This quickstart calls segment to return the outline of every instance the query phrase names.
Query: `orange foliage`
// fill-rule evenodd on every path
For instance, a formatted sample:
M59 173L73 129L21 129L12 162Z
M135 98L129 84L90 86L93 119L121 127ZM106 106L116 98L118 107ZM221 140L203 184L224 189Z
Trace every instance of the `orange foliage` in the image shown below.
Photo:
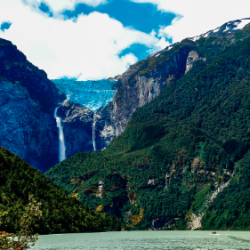
M102 211L104 207L101 205L100 205L96 207L96 211L99 212L101 212Z
M131 204L134 204L134 201L137 196L136 194L128 194L128 197Z
M132 226L134 226L141 222L143 218L143 210L141 207L140 210L139 215L133 215L130 219L132 223Z

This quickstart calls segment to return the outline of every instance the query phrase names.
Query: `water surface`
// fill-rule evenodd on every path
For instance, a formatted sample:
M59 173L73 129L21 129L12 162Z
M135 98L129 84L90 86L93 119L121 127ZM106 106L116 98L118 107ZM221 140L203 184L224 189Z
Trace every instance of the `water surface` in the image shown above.
M33 249L40 250L85 250L250 250L250 232L238 232L228 231L218 232L218 235L212 235L211 232L205 231L133 231L129 232L120 232L100 233L78 234L68 234L56 235L40 236L38 241Z

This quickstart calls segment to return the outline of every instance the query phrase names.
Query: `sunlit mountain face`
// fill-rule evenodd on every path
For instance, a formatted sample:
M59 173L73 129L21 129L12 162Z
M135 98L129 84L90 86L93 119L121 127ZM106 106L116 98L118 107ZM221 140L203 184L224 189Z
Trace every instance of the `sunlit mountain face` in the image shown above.
M113 100L116 93L116 89L115 91L114 88L115 81L106 80L92 81L80 81L61 79L53 80L53 81L57 87L62 93L66 95L69 102L75 103L80 105L86 107L95 113L99 109L103 107L108 103Z

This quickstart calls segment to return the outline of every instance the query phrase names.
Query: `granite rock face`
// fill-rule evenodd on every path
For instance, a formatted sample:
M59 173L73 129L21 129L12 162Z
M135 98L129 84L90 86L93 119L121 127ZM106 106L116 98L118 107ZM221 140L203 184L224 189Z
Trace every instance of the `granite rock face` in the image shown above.
M191 70L194 65L194 64L197 60L201 59L201 58L197 52L195 51L190 51L188 55L186 66L186 69L185 74L186 74ZM203 60L205 60L204 58Z
M159 95L173 78L178 79L182 77L185 73L187 65L187 60L190 50L191 50L189 46L184 46L177 51L169 52L167 47L162 53L167 53L169 54L165 60L155 66L149 67L150 63L158 58L153 55L136 64L131 66L118 80L117 85L119 88L114 100L96 113L97 117L96 126L97 130L96 135L97 149L101 149L106 147L109 145L113 138L120 135L124 130L132 115L135 111Z
M39 103L31 98L27 89L19 84L15 85L13 83L5 81L0 81L0 132L0 145L3 147L8 148L11 152L16 154L27 161L31 165L39 170L44 171L57 162L57 147L58 149L57 133L55 121L50 114L42 112Z
M0 145L21 157L31 165L39 170L44 171L54 165L57 161L58 150L57 129L55 120L53 116L53 111L56 105L57 101L61 99L54 84L48 79L45 72L40 70L27 61L26 57L10 42L0 38L0 132Z
M76 104L65 101L59 108L57 113L62 119L62 123L65 141L66 153L66 157L69 157L79 152L88 151L93 151L92 131L93 121L93 112L87 108Z
M98 129L96 136L97 145L97 149L101 149L109 145L113 138L121 134L124 130L134 111L146 104L159 95L170 82L172 79L179 79L191 70L196 62L199 60L206 61L206 58L201 56L194 48L195 42L200 39L204 39L216 37L220 37L223 41L229 44L235 43L235 33L243 28L250 22L250 18L244 18L242 19L228 22L217 28L209 31L199 36L185 39L180 43L173 44L141 61L133 65L122 75L111 79L114 80L118 80L116 84L118 89L118 91L113 101L97 112L97 118L96 126ZM241 39L245 38L249 36L249 32L243 32L241 35ZM210 51L207 51L207 55L209 55Z

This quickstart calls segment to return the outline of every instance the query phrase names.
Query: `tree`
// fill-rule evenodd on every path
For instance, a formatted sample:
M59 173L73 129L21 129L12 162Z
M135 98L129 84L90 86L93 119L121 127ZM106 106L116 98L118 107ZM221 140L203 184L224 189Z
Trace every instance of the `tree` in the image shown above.
M8 249L21 250L30 248L30 246L34 246L34 245L38 238L38 234L33 234L31 230L32 225L34 222L34 218L37 217L41 217L42 213L40 209L41 203L36 201L33 196L34 195L29 195L29 202L27 206L25 207L25 211L22 217L19 222L20 228L20 232L13 234L15 233L0 232L0 249ZM2 212L0 212L0 227L3 223L3 217L7 215L9 213L6 211Z

